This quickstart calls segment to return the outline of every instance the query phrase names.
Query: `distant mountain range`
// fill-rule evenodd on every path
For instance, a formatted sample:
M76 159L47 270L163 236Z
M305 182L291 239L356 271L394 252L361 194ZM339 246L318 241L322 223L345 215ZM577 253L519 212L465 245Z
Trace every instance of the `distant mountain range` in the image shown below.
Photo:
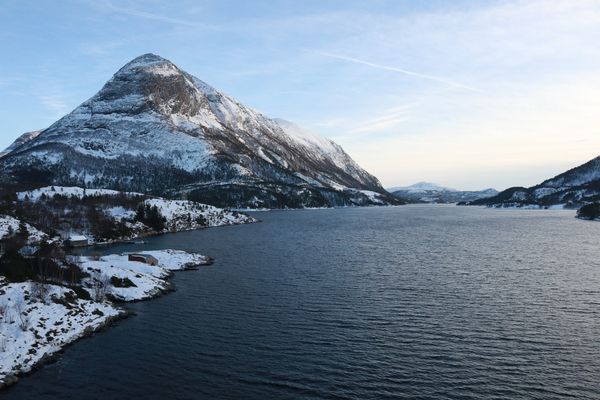
M0 155L0 184L5 186L30 187L52 185L79 186L141 192L159 196L184 198L214 205L230 207L264 207L271 208L398 204L398 200L385 191L378 180L359 166L338 144L303 129L288 121L270 118L244 105L180 69L169 61L153 54L145 54L131 61L118 71L96 95L44 130L25 134Z
M471 205L484 205L498 207L546 207L560 205L569 208L576 208L589 203L600 201L600 157L596 157L591 161L558 175L535 186L527 188L523 187L514 187L504 190L493 197L471 201Z
M479 191L462 191L427 182L420 182L418 183L404 187L394 187L386 189L391 193L398 198L406 201L410 203L449 203L468 202L497 195L499 193L494 189L487 189Z

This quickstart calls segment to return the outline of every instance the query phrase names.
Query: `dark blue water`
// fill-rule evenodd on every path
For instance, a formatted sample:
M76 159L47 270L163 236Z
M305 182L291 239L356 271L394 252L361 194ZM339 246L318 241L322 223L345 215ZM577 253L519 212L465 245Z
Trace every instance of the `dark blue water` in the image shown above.
M159 299L130 305L139 315L67 349L61 360L23 379L16 387L0 395L4 399L371 399L401 398L432 399L600 399L600 223L575 220L573 212L557 211L495 210L446 206L411 206L406 207L258 213L262 224L204 230L155 238L144 248L167 248L192 249L216 257L214 266L176 274L177 292ZM128 245L112 251L136 248Z

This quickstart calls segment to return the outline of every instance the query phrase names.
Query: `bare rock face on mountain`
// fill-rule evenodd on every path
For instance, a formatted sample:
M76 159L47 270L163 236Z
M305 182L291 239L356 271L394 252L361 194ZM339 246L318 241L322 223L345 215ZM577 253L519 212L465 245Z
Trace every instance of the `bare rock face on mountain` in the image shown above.
M146 54L135 59L119 70L97 94L48 128L15 143L0 159L0 178L3 184L38 185L56 184L144 192L162 196L181 197L222 206L237 207L302 207L389 204L397 202L381 186L378 180L360 167L334 142L306 131L287 121L272 119L240 103L180 69L171 62L153 54Z

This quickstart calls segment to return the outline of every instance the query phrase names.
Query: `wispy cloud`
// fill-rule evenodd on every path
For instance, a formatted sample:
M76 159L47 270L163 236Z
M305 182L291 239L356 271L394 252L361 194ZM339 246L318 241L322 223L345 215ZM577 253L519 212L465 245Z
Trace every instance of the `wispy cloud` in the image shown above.
M39 95L38 97L43 106L55 114L55 117L61 117L65 115L69 111L69 107L66 103L61 95L53 94L46 94L44 95Z
M389 108L378 113L374 116L364 118L335 118L318 122L312 125L316 128L334 128L341 134L332 136L338 139L348 139L352 137L368 135L392 129L404 121L408 121L413 117L414 108L419 104L415 103L401 105L397 107Z
M331 53L316 51L318 52L313 52L322 56L359 64L378 69L395 72L422 79L433 81L457 88L475 92L482 92L481 90L470 86L466 85L444 78L416 72L396 67L379 64L364 60L346 56Z
M79 50L84 54L90 56L105 56L111 54L114 50L127 45L132 41L128 40L117 40L103 43L101 42L86 42L79 45Z
M0 79L0 88L12 86L25 80L22 76L18 76L14 75L15 76L2 76Z
M158 21L180 26L210 29L215 29L214 26L199 22L176 18L174 18L164 15L150 12L143 10L118 6L106 0L106 1L93 2L94 5L103 7L105 9L118 13L146 19Z
M365 134L372 133L392 128L399 124L399 123L410 119L412 105L408 105L389 109L377 117L364 121L354 128L350 129L345 133L349 134Z

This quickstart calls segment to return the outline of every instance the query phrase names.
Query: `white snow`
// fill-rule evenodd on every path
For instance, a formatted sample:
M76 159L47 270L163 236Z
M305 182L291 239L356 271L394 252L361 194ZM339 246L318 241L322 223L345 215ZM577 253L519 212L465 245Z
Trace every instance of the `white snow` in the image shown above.
M68 239L71 241L86 241L89 239L85 236L81 235L70 235Z
M0 287L0 384L9 375L30 371L43 357L60 351L64 345L83 337L91 330L99 329L109 318L119 316L123 311L105 302L100 303L78 299L70 289L54 285L43 285L49 289L43 300L32 295L33 283L7 283L3 282Z
M139 252L139 254L144 254L151 255L157 259L160 267L170 271L185 270L209 263L211 258L197 253L192 253L179 250L165 249L167 250L147 251Z
M132 192L122 192L114 190L104 189L87 189L79 187L48 186L47 186L33 190L21 192L17 193L17 197L21 202L27 198L31 201L37 201L44 195L47 197L52 198L58 195L68 197L78 198L80 199L86 196L117 196L121 195L132 196L144 196L144 194Z
M512 194L511 199L513 201L523 201L527 200L528 196L527 192L521 191L516 191Z
M17 233L19 229L21 221L13 217L9 216L0 215L0 240L5 238L5 237L9 236L10 232ZM47 235L43 232L37 229L31 225L26 223L25 226L29 234L28 243L34 243L39 242L47 238Z
M360 192L369 198L369 200L375 204L385 204L385 202L382 198L382 194L372 191L364 190L360 190Z
M24 153L12 161L17 166L27 166L32 160L68 168L64 176L57 176L57 180L83 181L88 184L109 187L117 183L141 190L126 167L120 167L115 171L102 167L113 160L130 160L137 167L146 160L194 173L209 172L204 175L198 173L198 184L206 184L204 176L210 176L211 168L218 169L229 174L237 169L236 178L249 178L253 181L279 182L283 184L296 184L295 172L301 173L303 181L314 187L330 187L336 190L347 187L374 187L379 182L361 168L340 146L328 139L284 120L270 118L184 72L167 60L152 54L146 54L133 60L118 71L100 92L47 129L35 140L35 144L46 144L53 148L67 148L83 155L84 163L76 164L68 158L68 151L58 150L47 151L37 150L29 144L23 145ZM161 84L169 85L174 76L185 83L185 95L160 91ZM230 143L237 143L248 151L238 152L236 159L226 161L217 155L232 151ZM252 156L261 157L266 161L282 167L285 171L274 169L266 172L256 164ZM149 77L157 82L157 90L148 92L140 83Z
M95 280L99 280L103 282L109 282L111 278L128 279L136 286L128 287L116 287L110 283L107 293L120 301L134 301L154 298L170 288L170 284L166 280L173 271L189 269L208 263L210 259L200 254L174 250L157 250L155 251L146 251L139 253L152 255L159 261L159 265L155 266L136 261L128 261L129 254L109 255L103 256L97 259L93 257L82 257L76 260L82 270L92 275L84 280L88 290L93 296Z
M133 210L124 208L125 207L117 206L119 207L115 207L109 208L104 210L105 213L111 217L117 220L128 219L133 219L137 213Z
M166 225L168 231L177 231L197 229L208 226L211 227L257 222L254 218L243 214L236 213L212 206L185 200L170 200L156 198L152 199L147 199L144 203L152 207L156 206L164 217L167 219ZM201 219L206 221L207 226L201 223Z
M434 183L426 182L419 182L409 186L397 187L393 187L386 189L390 192L401 191L406 191L410 193L421 193L431 191L447 191L454 192L458 190L439 185Z
M543 188L539 188L534 191L534 197L537 198L541 198L555 193L558 192L558 189L554 188L541 187Z

